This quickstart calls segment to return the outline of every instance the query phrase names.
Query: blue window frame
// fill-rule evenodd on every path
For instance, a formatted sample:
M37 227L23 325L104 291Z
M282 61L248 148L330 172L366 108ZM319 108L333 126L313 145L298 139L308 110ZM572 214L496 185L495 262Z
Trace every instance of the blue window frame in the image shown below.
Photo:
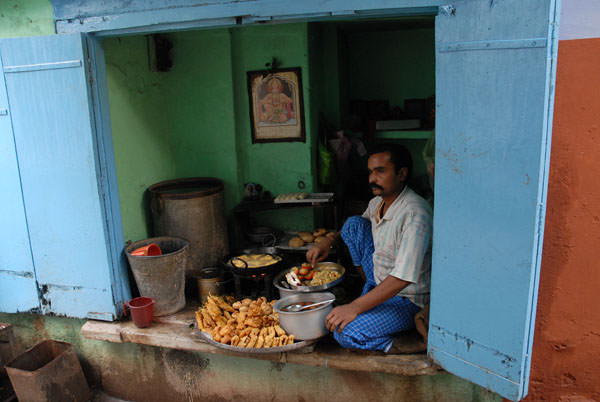
M90 32L93 36L68 35L0 41L4 84L0 79L0 125L13 135L0 142L3 150L15 149L0 176L0 183L15 194L7 203L15 229L14 247L24 250L20 260L1 260L0 279L25 290L23 300L13 303L0 295L0 307L6 311L36 308L36 292L40 293L42 310L75 316L114 319L121 301L129 295L121 249L122 242L101 43L102 35L247 24L263 21L290 21L436 13L436 103L436 204L429 355L448 371L482 385L514 401L526 396L527 391L543 233L550 145L559 0L459 0L450 4L433 0L365 1L245 2L223 1L201 6L192 0L176 0L166 7L150 9L142 0L123 4L116 0L85 6L74 0L53 0L59 32Z

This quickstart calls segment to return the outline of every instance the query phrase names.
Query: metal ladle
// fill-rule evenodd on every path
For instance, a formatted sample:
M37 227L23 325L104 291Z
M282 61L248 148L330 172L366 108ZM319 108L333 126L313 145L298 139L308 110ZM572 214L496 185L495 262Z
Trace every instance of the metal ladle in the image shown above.
M331 303L336 299L330 299L322 301L306 305L297 304L293 304L286 307L285 310L287 312L299 312L312 307Z

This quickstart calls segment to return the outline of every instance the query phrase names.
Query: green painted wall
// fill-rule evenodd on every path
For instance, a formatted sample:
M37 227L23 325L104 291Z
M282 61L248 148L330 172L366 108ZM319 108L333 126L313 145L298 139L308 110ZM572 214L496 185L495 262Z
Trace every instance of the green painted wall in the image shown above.
M111 116L125 239L133 240L148 236L142 195L148 185L160 180L196 176L214 176L224 180L227 211L241 201L243 184L251 181L261 184L275 195L283 192L298 191L297 182L303 180L307 191L313 190L313 134L315 121L311 119L308 54L307 47L307 23L234 29L171 33L173 68L168 72L158 73L149 71L146 40L143 36L106 39L105 44ZM261 69L274 56L281 60L284 67L301 66L303 77L307 142L251 144L246 71ZM270 213L258 218L264 223L290 230L313 219L310 211L291 210L285 214Z
M287 192L306 191L313 191L314 185L313 174L314 170L312 154L315 135L314 124L311 114L311 96L310 69L308 59L307 23L240 28L232 30L232 55L236 118L236 133L238 153L238 168L240 180L240 188L244 183L251 182L259 183L274 195ZM301 67L306 134L306 142L262 143L252 145L246 71L266 69L265 64L270 61L275 56L281 63L281 67ZM314 227L312 210L304 209L288 209L284 211L272 211L254 215L258 224L270 225L285 230L309 230ZM304 190L297 187L300 181L305 182Z
M174 145L175 137L169 124L168 101L164 73L153 72L149 70L146 39L143 35L118 38L106 38L104 42L111 122L124 233L125 239L134 241L148 237L148 229L144 196L146 188L156 182L176 177L176 154Z
M236 120L239 168L241 183L250 182L260 183L274 194L285 192L299 191L296 183L301 179L307 186L305 191L312 191L313 185L312 179L311 150L310 145L313 139L311 127L312 122L310 114L310 91L307 34L307 24L288 24L232 29L233 78L236 103ZM282 62L281 67L301 67L302 71L306 133L307 143L295 142L252 144L249 114L249 102L246 78L246 71L265 69L265 63L270 62L273 56Z
M502 399L496 395L468 382L448 374L409 377L375 373L357 372L264 361L248 358L199 353L130 344L117 344L81 338L80 331L84 321L57 317L48 317L30 314L0 314L0 322L12 322L17 342L17 347L20 352L44 339L53 339L72 343L77 352L88 382L93 386L101 386L108 394L128 400L150 401L264 401L285 402L289 401L336 402L354 401L453 402L498 402Z
M49 0L2 0L0 3L0 37L17 37L30 36L51 35L55 33L53 8Z
M173 44L172 56L173 60L173 67L171 71L164 73L166 93L165 110L173 136L176 177L218 177L225 181L225 198L227 210L231 209L239 200L239 184L237 162L234 99L234 91L232 79L231 44L231 35L229 30L219 30L183 32L170 34L169 38Z

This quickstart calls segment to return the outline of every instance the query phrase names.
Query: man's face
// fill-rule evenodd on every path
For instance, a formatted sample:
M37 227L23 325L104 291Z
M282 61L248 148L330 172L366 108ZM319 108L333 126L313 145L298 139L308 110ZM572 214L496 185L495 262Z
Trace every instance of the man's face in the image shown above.
M374 195L378 195L383 197L397 194L402 191L407 176L408 170L406 167L400 169L399 173L396 173L394 164L391 161L389 152L384 152L371 155L368 160L369 180L369 184Z

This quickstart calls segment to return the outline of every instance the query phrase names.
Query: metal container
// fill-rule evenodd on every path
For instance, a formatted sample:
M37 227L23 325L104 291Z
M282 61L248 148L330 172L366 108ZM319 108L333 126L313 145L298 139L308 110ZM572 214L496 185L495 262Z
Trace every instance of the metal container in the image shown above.
M328 334L329 332L325 324L325 318L330 313L333 308L333 303L318 307L309 311L291 312L282 310L291 304L302 302L317 302L335 298L334 294L330 292L318 292L316 293L298 293L283 298L279 300L274 304L273 309L278 313L280 321L280 326L289 334L293 334L297 339L304 340L316 339Z
M342 282L345 273L345 269L342 265L332 262L323 262L316 264L315 268L321 270L328 270L338 272L340 273L340 277L332 282L317 286L294 286L287 283L285 276L290 270L291 268L283 271L276 275L273 281L273 285L279 290L280 298L299 293L321 292L337 285Z
M284 275L288 272L285 270L276 275L273 281L273 285L278 289L279 293L279 298L283 298L292 295L300 293L307 293L298 290L292 289L288 285Z
M175 313L185 307L185 273L188 262L188 256L190 244L187 240L174 237L157 237L138 241L128 246L125 251L129 263L141 296L149 297L155 300L154 315L161 316ZM155 242L162 251L162 255L152 256L137 256L131 254L133 250Z
M160 182L153 185L148 188L150 195L150 207L152 215L153 230L155 236L174 236L187 239L190 243L190 262L187 269L190 276L197 274L201 268L217 266L229 250L223 191L224 189L223 181L217 178L200 177L196 178L186 178Z
M204 303L206 300L208 295L216 296L221 295L221 290L219 286L219 280L220 282L223 274L222 269L214 267L206 268L201 270L199 274L196 276L198 291L199 302Z
M278 289L279 293L279 298L284 298L284 297L300 293L310 293L305 291L294 289L288 284L285 278L285 274L290 270L285 270L277 274L273 280L273 285Z

